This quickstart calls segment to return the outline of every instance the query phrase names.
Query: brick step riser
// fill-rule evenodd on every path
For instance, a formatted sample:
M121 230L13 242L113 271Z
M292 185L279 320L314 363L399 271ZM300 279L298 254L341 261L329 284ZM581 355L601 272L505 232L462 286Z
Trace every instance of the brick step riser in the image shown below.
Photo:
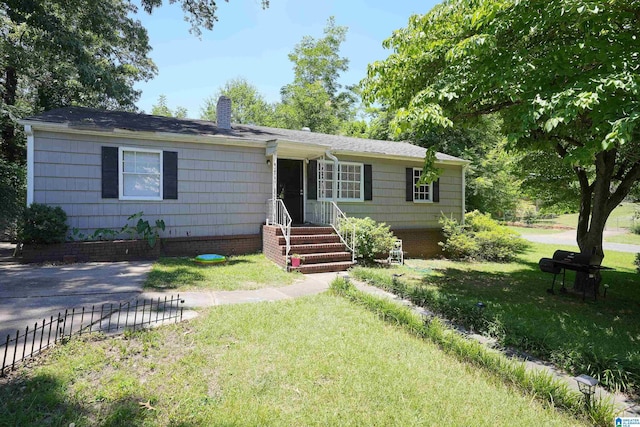
M352 257L351 253L347 252L342 253L338 253L316 254L310 254L305 256L303 261L302 261L301 265L309 265L322 263L339 262L351 261Z
M335 234L335 230L331 227L292 227L290 233L291 236L298 235L322 235ZM282 230L279 227L276 231L276 236L283 236Z
M330 244L307 245L291 245L289 254L298 254L303 255L312 254L316 254L332 252L342 252L346 250L344 244L340 243L328 243ZM286 248L282 245L282 255L285 255Z
M331 227L292 227L290 235L308 235L329 234L335 234L335 230Z
M352 266L352 262L346 262L342 263L329 263L301 265L300 267L296 268L291 269L305 274L310 273L333 272L345 271Z
M292 246L295 245L321 244L326 243L340 243L340 238L336 235L327 235L309 236L306 235L302 236L291 236L290 242ZM278 237L278 245L285 245L286 243L284 237Z

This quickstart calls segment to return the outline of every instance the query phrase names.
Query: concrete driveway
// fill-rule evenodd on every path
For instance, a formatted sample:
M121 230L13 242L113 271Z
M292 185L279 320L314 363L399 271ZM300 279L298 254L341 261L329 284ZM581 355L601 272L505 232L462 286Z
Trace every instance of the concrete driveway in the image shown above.
M14 246L6 243L0 243L0 342L6 339L7 334L15 334L17 329L23 329L28 325L32 328L35 323L67 309L125 301L135 298L141 292L144 279L151 268L152 262L91 263L60 265L24 265L15 263L9 256Z

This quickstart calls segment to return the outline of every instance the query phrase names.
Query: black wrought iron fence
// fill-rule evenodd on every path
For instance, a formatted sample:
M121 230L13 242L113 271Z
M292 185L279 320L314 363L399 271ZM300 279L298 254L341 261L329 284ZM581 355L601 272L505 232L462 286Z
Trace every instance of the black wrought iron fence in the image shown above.
M110 334L121 332L128 329L133 331L154 324L166 322L177 322L182 320L184 300L178 295L163 298L136 300L132 302L104 304L98 307L94 305L89 310L84 307L69 309L34 324L33 329L28 326L22 331L18 329L15 334L8 334L5 341L0 344L0 356L2 354L1 377L21 363L32 358L46 349L58 343L70 339L74 336L95 332Z

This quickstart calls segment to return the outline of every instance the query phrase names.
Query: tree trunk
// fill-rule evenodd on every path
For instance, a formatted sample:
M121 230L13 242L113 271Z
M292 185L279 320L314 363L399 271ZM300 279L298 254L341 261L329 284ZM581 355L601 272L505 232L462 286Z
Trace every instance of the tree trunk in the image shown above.
M577 241L581 254L586 255L590 265L600 266L604 257L603 246L603 235L607 220L611 212L619 204L612 198L611 183L615 167L615 162L617 154L616 150L597 153L595 164L596 168L596 175L593 183L589 185L585 170L576 171L579 177L582 195L577 232ZM598 287L601 280L600 271L595 268L587 272L577 272L574 287L575 291L597 295Z
M10 118L7 113L7 117L3 117L2 126L0 130L1 142L0 148L1 148L0 156L12 163L21 162L22 160L21 151L16 140L15 123L11 117ZM4 89L3 100L5 105L10 108L15 105L18 82L18 77L15 67L11 66L7 66L4 70Z

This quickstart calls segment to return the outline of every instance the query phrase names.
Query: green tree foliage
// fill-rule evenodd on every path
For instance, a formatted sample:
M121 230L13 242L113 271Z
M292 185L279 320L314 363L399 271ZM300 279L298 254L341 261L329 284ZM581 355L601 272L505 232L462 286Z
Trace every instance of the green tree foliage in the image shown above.
M556 187L568 186L577 181L580 189L580 209L577 238L581 251L602 253L602 235L606 220L613 209L623 200L640 176L640 133L636 125L640 119L640 76L637 71L639 51L637 36L640 32L640 3L634 1L538 0L523 1L473 0L444 1L424 16L411 16L407 27L396 31L384 44L394 51L387 60L370 64L364 95L370 101L381 101L396 113L393 123L401 130L430 129L464 122L472 117L498 112L503 119L503 131L509 138L509 146L525 153L539 152L549 157L558 156L573 172L572 180L555 182Z
M336 134L340 127L340 122L335 114L330 97L319 81L312 83L306 83L298 85L288 85L286 91L282 91L282 102L276 105L273 118L274 126L290 129L301 129L307 126L311 131L332 134Z
M244 78L240 77L226 81L224 86L220 87L214 95L206 99L201 110L201 118L215 122L216 120L216 109L218 100L220 96L225 96L231 99L232 103L231 122L239 124L250 124L267 126L271 124L272 118L272 108L265 100L263 96L256 87Z
M294 66L294 81L281 89L281 103L276 105L273 122L274 126L292 129L307 127L312 131L334 134L339 132L342 123L353 118L353 107L358 96L354 86L342 91L338 81L340 73L348 70L348 59L339 55L340 45L346 40L347 26L336 26L334 17L329 17L324 32L325 37L318 39L306 35L294 48L289 57Z
M153 105L151 110L151 114L160 116L180 118L186 118L188 113L187 108L179 106L172 110L168 107L167 101L167 97L162 93L158 98L157 103Z
M0 201L0 235L7 230L12 237L15 231L16 220L20 215L25 204L25 193L23 190L26 184L25 169L20 164L7 162L5 159L0 158Z
M1 126L2 142L0 155L12 162L24 160L22 137L16 133L16 119L25 115L66 105L86 105L94 107L133 109L139 94L133 87L134 82L151 78L155 72L155 66L147 56L150 48L146 31L138 22L129 16L135 9L130 3L119 0L108 0L97 2L86 0L47 0L33 1L5 0L0 5L0 18L2 22L3 36L0 40L0 49L3 53L0 60Z

